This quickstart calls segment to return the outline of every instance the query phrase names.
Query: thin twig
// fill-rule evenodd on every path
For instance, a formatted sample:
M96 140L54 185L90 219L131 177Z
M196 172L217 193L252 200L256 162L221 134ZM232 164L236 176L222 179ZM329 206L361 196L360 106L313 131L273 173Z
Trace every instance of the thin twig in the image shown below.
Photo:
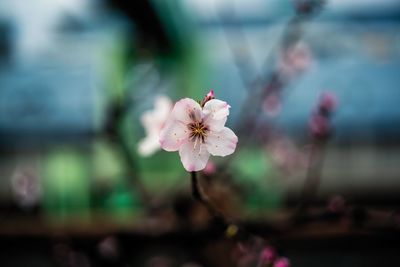
M195 200L200 202L201 203L206 207L210 214L214 216L214 217L223 221L228 224L228 221L220 210L212 204L208 196L204 193L200 184L197 176L197 172L191 172L191 177L192 195Z
M309 154L308 164L306 176L301 193L300 200L295 217L299 218L299 216L302 216L304 212L310 204L315 197L317 191L320 184L321 179L321 175L324 159L325 141L318 140L314 140L311 146Z

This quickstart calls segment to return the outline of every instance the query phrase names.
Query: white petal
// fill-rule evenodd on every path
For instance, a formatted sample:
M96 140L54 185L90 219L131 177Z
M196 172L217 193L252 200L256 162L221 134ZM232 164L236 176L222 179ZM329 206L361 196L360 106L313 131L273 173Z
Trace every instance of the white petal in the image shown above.
M138 153L142 156L146 157L151 155L155 152L160 149L160 144L158 139L158 135L156 135L152 134L154 135L149 135L145 138L140 141L139 140L138 149Z
M211 118L217 120L226 118L229 114L229 110L230 106L225 102L217 99L213 99L211 100L206 102L206 103L203 108L203 113L206 115L211 116Z
M147 135L158 135L160 132L162 127L165 123L171 112L172 108L172 103L167 96L157 96L155 100L154 110L149 110L143 113L140 119L142 124L145 129Z
M206 146L203 144L198 144L195 146L194 142L188 141L184 143L180 146L179 153L183 165L186 170L190 172L195 171L199 171L205 168L206 165L209 158L210 154L207 150Z
M235 150L238 140L237 136L234 134L232 130L226 127L224 127L221 131L217 132L215 132L211 131L207 136L205 143L206 143L207 149L212 155L217 156L224 156L232 154Z
M201 119L201 108L199 104L195 101L194 100L189 98L184 98L186 99L182 99L176 103L172 111L170 118L174 118L173 119L184 123L187 124L194 121L200 121Z
M225 102L217 99L214 99L209 101L204 105L203 112L203 119L205 124L213 131L218 131L222 130L225 125L229 111L230 106Z
M227 117L226 117L222 119L216 120L217 119L212 119L209 117L204 120L204 124L208 127L209 130L217 132L221 131L225 126L226 120L227 122Z
M155 104L154 115L157 119L159 121L163 124L164 123L165 123L170 114L173 107L172 101L168 98L168 97L160 95L162 96L157 96L155 100Z
M148 112L144 112L140 119L143 126L146 132L146 135L150 135L155 134L160 132L161 128L160 124L156 118L154 116L154 111L146 111Z
M187 129L186 125L178 121L176 121L171 118L170 118L162 129L159 138L159 142L162 148L167 151L177 151L183 142L184 142L188 139L189 133Z

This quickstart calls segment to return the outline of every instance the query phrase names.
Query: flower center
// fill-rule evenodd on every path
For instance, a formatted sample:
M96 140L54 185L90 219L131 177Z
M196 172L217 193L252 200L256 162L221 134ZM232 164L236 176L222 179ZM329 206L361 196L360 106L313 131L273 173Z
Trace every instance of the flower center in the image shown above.
M192 141L196 141L199 140L202 142L204 142L206 135L207 137L208 127L206 126L201 122L194 122L187 125L190 132L189 136Z

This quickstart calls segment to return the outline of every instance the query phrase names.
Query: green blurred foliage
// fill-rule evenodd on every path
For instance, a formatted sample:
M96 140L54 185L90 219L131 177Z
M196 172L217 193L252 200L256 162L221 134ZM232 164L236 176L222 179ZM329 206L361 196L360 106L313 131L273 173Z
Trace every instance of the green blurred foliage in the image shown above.
M280 186L278 173L266 153L266 152L258 148L245 148L236 152L235 158L232 165L235 172L234 178L236 183L242 185L245 189L245 202L246 212L248 212L255 215L261 212L267 212L275 210L281 206L283 198Z
M82 219L88 218L90 202L90 164L87 151L81 151L76 149L61 147L63 148L57 148L49 152L46 156L43 163L43 182L44 206L46 214L55 219L65 220L71 216L77 216Z

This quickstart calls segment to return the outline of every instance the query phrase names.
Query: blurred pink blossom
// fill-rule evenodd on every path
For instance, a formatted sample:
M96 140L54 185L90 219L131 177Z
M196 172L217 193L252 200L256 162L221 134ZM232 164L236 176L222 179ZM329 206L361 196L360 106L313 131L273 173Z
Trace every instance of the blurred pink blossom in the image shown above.
M276 94L271 94L264 100L263 107L264 111L271 117L274 117L278 115L281 111L281 101L280 97Z
M119 244L117 239L113 236L109 236L105 238L98 244L98 250L101 256L108 259L116 259L119 255Z
M19 166L15 171L11 179L11 188L14 195L16 201L21 207L25 208L29 208L34 206L40 201L42 194L42 190L37 169L33 166Z
M313 62L311 50L309 48L304 42L298 42L288 47L288 48L280 52L280 56L278 60L278 68L286 78L290 78L306 70Z
M138 148L138 153L142 156L146 157L151 155L160 149L159 139L159 135L171 111L172 107L172 101L168 97L164 96L157 96L155 100L155 105L153 110L146 111L141 117L141 122L145 129L146 133L146 137L139 141Z
M203 169L204 174L209 175L211 175L215 173L216 171L216 166L214 162L210 160L209 162L208 160L208 162L204 170Z
M273 266L276 267L290 267L290 262L287 258L283 257L282 257L278 259L277 259L274 264Z
M311 135L317 138L323 138L328 136L331 132L331 126L330 119L320 114L316 113L310 118L309 125Z
M332 131L331 118L333 111L337 108L338 102L337 97L333 93L329 92L324 92L319 99L316 110L314 110L310 118L309 122L309 126L310 132L313 137L317 139L324 139L331 135Z
M260 256L259 263L263 265L270 264L274 261L277 255L277 254L274 248L269 246L266 246L261 252Z
M287 138L279 138L274 139L268 144L267 149L271 155L271 159L276 166L282 171L290 175L302 170L307 166L307 162L306 155L304 152L297 148L295 144L291 140Z
M224 127L229 113L230 106L225 102L217 99L212 99L204 103L203 107L197 102L189 98L185 98L176 103L167 121L160 134L160 143L162 148L167 151L178 151L183 165L186 170L190 172L202 170L206 167L210 154L216 156L226 156L232 154L235 150L238 139L231 129Z
M319 108L325 110L329 112L333 112L336 108L338 104L338 101L336 95L331 92L324 92L321 96L319 102Z

